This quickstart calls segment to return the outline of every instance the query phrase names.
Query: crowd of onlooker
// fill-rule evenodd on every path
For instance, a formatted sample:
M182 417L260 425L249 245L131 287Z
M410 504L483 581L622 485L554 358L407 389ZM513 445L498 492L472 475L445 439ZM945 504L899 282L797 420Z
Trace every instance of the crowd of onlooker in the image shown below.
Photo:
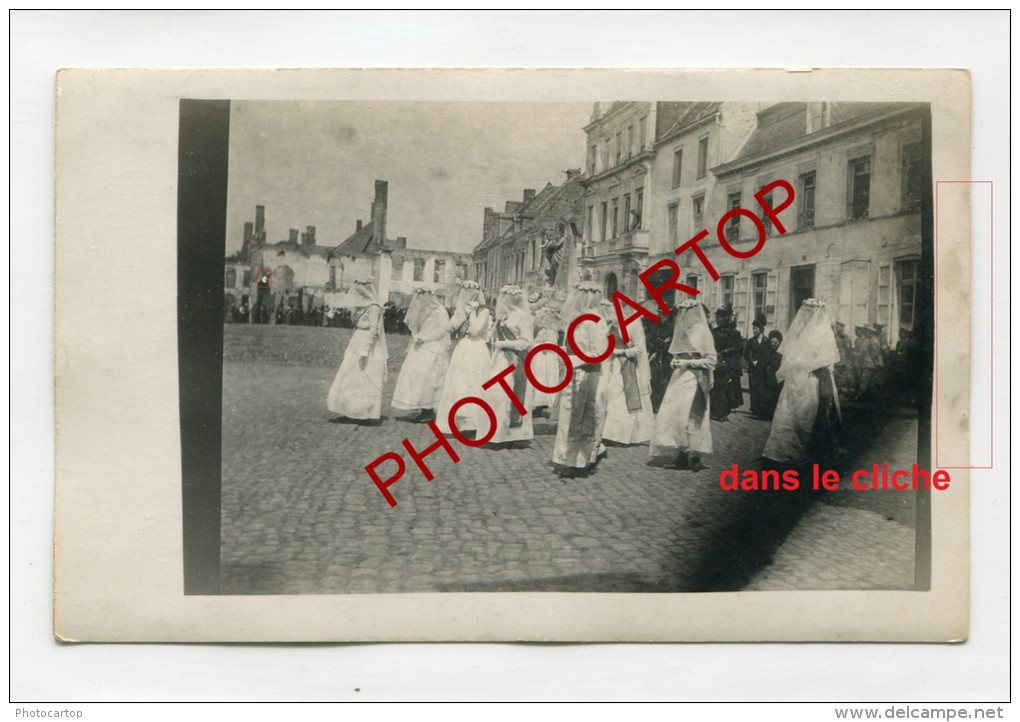
M262 304L256 304L251 310L247 303L237 304L228 301L225 310L224 323L250 324L264 324L353 328L354 324L351 309L342 307L332 308L328 304L310 305L306 311L300 303L281 303L273 310ZM406 309L391 302L385 305L383 312L384 329L388 333L408 333L407 327L403 322Z

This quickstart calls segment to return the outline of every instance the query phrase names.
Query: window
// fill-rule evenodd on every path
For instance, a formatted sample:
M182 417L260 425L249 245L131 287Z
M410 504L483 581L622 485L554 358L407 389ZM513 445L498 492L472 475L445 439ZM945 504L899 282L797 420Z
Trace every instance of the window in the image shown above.
M615 238L618 237L619 207L619 198L614 198L612 201L612 217L611 232L612 230L611 238Z
M599 241L606 241L606 235L608 216L608 202L602 202L601 205L600 231L599 236Z
M809 229L814 227L815 223L815 202L816 174L814 170L800 175L800 196L798 218L798 229Z
M895 268L897 287L897 297L900 326L913 329L916 318L917 290L919 281L919 261L915 259L896 262Z
M721 305L726 306L728 305L732 307L734 302L734 276L730 275L726 276L721 276L719 281L720 287Z
M403 274L404 259L400 257L394 257L392 260L392 280L402 280Z
M445 261L441 260L436 260L434 263L433 282L438 284L444 282L445 270Z
M867 219L869 215L871 162L870 157L866 157L851 160L848 166L848 219L853 220Z
M633 125L627 127L626 143L627 141L627 157L630 158L634 153L634 129Z
M738 241L740 237L740 215L735 215L728 220L725 229L725 236L727 240L732 243ZM728 210L740 208L741 200L741 193L737 191L728 194Z
M639 118L639 152L644 150L647 140L647 116Z
M225 268L225 279L224 284L225 288L233 288L236 286L237 276L237 269L233 267Z
M767 305L767 288L768 276L767 272L757 272L752 275L752 289L753 313L752 318L767 317L766 309Z
M600 151L600 171L604 171L609 165L609 140L607 139L601 144Z
M674 248L678 245L678 204L675 203L668 206L668 238L670 246Z
M622 230L625 232L631 230L631 194L624 195L623 215L622 218L623 226Z
M675 151L673 159L672 184L673 187L677 187L681 184L683 151L681 148Z
M639 189L636 194L635 213L635 217L633 222L630 227L635 230L641 229L642 225L643 205L643 189Z
M423 281L424 274L425 260L416 258L413 262L414 263L413 270L413 282L419 282Z
M247 288L252 285L253 277L252 271L249 269L245 269L243 273L243 286Z
M616 149L615 160L617 165L621 162L622 158L622 134L618 132L615 136Z
M766 206L770 209L774 208L773 199L773 194L769 193L763 197L764 204L760 206L759 217L765 229L765 234L767 237L772 235L773 231L773 226L771 218L765 211Z
M693 235L699 232L704 228L704 195L700 195L692 198L692 205Z
M698 275L694 274L688 274L685 281L686 285L696 290L698 289Z
M902 156L902 198L901 207L904 212L920 212L924 188L922 169L922 148L920 142L903 145Z
M329 290L337 290L337 266L329 266Z
M702 178L706 176L707 170L708 138L706 137L699 140L698 147L698 155L697 178Z

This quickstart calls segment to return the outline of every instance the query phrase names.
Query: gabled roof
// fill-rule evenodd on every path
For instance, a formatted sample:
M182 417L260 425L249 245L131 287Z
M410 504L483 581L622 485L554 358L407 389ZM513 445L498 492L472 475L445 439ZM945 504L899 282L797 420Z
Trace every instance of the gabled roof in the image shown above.
M661 136L658 143L703 120L716 114L722 106L722 102L689 102L680 104L679 114L673 123Z
M370 221L329 252L328 257L343 256L352 256L358 254L377 254L383 250L383 242L377 238L374 229L374 221Z
M737 160L745 158L767 150L774 150L807 136L807 103L798 103L780 103L769 107L758 114L758 126L738 156ZM815 132L822 132L882 110L891 110L903 105L893 103L841 102L830 104L830 121L828 127Z

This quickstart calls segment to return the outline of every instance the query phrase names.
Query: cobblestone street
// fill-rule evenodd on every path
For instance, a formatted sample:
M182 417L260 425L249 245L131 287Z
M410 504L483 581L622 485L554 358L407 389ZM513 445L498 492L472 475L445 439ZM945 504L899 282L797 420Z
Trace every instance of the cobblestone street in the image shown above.
M333 423L324 403L350 331L330 328L226 325L224 366L221 589L228 594L285 594L456 591L672 591L826 589L909 589L914 584L915 494L907 492L723 492L718 485L719 472L730 465L753 466L761 454L770 426L742 411L712 425L715 453L705 460L709 468L695 474L647 466L647 446L613 447L591 477L565 480L555 476L549 466L556 420L536 420L536 436L529 449L470 449L453 442L461 458L456 465L440 450L428 458L436 480L427 482L410 460L407 474L390 489L399 505L391 509L363 469L385 451L399 451L404 437L420 450L435 440L426 426L399 420L385 402L381 427ZM850 434L842 471L880 461L907 468L915 461L916 417L846 408L847 428L867 428L867 435ZM390 335L388 393L394 386L409 337Z

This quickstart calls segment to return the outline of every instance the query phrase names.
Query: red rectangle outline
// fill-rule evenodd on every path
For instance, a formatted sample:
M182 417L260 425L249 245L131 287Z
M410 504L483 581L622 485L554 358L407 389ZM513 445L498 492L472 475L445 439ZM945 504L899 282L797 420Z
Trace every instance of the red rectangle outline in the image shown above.
M990 186L989 205L989 311L990 329L994 329L994 290L993 286L994 276L994 182L989 180L982 181L974 180L935 180L934 274L935 278L934 299L934 333L935 343L934 366L934 407L935 441L934 446L935 468L949 469L987 470L994 468L994 428L992 424L994 417L994 333L989 333L989 414L990 464L986 466L943 466L938 463L939 436L938 421L938 352L939 348L938 305L938 243L939 227L938 204L940 184L986 184Z

